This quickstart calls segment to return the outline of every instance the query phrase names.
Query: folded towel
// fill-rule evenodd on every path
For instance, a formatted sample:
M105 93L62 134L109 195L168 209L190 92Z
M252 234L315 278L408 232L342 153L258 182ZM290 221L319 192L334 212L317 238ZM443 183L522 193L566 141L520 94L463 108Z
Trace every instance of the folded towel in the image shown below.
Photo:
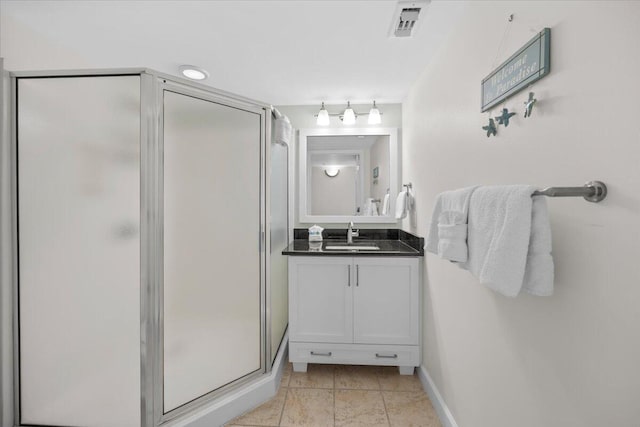
M384 197L382 204L382 215L385 216L389 214L390 208L390 196L388 192Z
M404 191L400 192L396 200L395 213L395 219L402 219L407 216L408 206L408 200L410 196L406 190L402 190Z
M549 296L553 294L554 284L554 264L551 254L552 242L550 225L547 207L546 198L537 196L533 198L531 231L524 277L523 290L531 294L539 296Z
M437 253L440 257L455 262L465 262L468 257L468 251L466 242L467 238L467 224L451 225L447 225L439 224L438 229L439 239Z
M516 296L523 288L529 292L541 295L548 295L553 286L553 265L550 253L550 229L545 202L536 200L536 210L533 209L532 193L536 190L533 186L518 185L514 186L486 186L477 188L470 197L468 219L468 242L469 254L467 262L459 265L468 270L484 285L506 296ZM532 249L530 257L528 251ZM537 217L532 220L533 214Z
M438 195L436 201L428 234L426 247L427 251L438 254L442 258L455 262L466 262L468 257L467 238L467 223L470 197L477 186L473 186L457 190L444 192Z
M373 198L368 198L365 203L364 214L364 215L369 216L379 216L377 206L375 202L374 203Z
M282 144L289 144L291 138L292 130L292 126L287 116L284 116L275 120L274 130L275 136L275 142Z

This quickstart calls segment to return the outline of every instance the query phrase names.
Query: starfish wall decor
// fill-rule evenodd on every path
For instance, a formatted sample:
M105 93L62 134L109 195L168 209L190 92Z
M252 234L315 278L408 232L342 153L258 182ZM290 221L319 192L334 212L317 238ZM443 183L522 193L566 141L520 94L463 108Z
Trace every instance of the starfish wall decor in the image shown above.
M489 122L487 126L483 126L482 129L487 131L486 132L487 137L490 137L491 135L495 136L497 133L497 128L496 126L493 118L489 118Z
M504 125L506 128L509 124L509 121L512 116L516 115L516 113L509 113L508 109L504 108L501 115L494 118L498 121L499 126L500 125Z
M524 102L525 108L524 117L526 118L531 116L531 113L534 105L537 101L538 100L534 98L534 94L533 92L529 92L529 96L528 100Z

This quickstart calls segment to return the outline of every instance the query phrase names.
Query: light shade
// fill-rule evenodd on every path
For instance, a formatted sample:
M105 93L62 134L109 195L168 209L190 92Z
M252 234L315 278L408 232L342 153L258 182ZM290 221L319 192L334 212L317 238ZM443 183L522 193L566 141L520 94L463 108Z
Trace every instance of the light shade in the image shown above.
M323 101L320 111L318 112L316 124L320 126L326 126L330 124L330 121L329 114L325 107Z
M190 65L180 65L179 69L182 75L192 80L203 80L209 77L209 73L205 70L199 67L194 66Z
M381 115L374 101L373 106L369 112L368 120L368 124L380 124L381 122Z
M340 170L339 167L335 166L331 166L326 168L325 169L325 174L329 177L335 177L339 174Z
M355 114L353 110L350 106L350 102L348 102L348 105L343 114L343 124L348 125L355 124L356 120L356 118Z

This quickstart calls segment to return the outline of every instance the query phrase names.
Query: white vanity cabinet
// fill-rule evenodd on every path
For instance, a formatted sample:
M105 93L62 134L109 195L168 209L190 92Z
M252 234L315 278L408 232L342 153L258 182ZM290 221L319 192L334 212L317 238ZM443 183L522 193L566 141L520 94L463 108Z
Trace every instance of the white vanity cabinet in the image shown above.
M307 363L382 365L399 366L402 374L411 374L420 361L419 333L420 313L419 257L380 257L290 256L289 261L289 333L290 343L289 356L295 371L306 371Z

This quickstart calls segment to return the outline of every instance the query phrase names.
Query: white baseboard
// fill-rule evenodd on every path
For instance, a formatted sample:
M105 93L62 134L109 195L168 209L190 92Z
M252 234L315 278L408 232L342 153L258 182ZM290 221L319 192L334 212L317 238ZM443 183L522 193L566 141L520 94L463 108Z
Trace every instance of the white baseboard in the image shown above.
M262 404L276 395L287 359L288 339L288 331L284 336L270 374L266 375L251 383L225 396L219 400L191 415L171 425L171 427L206 427L221 426L242 414Z
M458 427L458 426L451 413L425 367L421 365L418 369L418 376L422 383L425 392L427 393L443 427Z

